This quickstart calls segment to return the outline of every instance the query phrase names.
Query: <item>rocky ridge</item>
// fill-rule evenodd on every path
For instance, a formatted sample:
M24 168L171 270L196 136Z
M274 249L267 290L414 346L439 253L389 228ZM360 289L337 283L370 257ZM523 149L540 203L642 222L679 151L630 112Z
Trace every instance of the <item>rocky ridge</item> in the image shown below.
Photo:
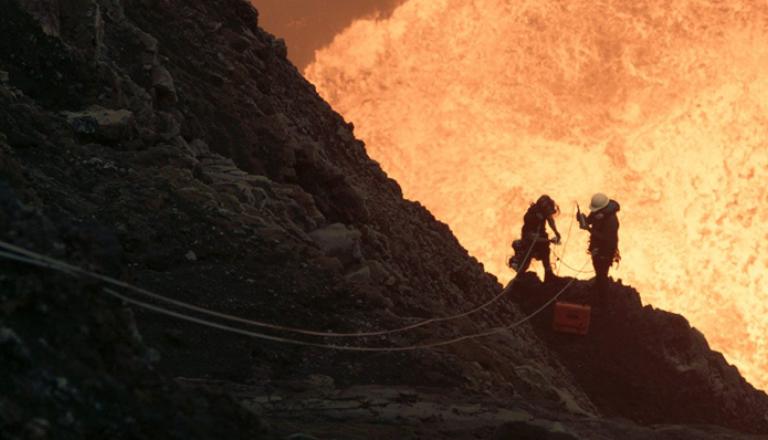
M557 300L569 303L589 305L594 308L589 332L585 337L552 332L552 308L531 320L536 332L566 366L603 414L629 418L641 424L670 423L705 424L717 419L722 425L746 432L760 433L768 430L768 419L765 412L765 393L754 388L740 375L737 368L727 363L722 354L711 350L703 334L689 324L685 317L643 304L638 291L619 282L611 284L605 303L596 302L589 284L585 282L576 282ZM524 311L531 312L538 309L559 291L559 284L545 285L530 273L519 278L511 295Z
M500 287L458 243L448 228L417 203L404 201L399 188L366 154L352 127L328 107L285 58L285 44L258 28L256 11L240 0L187 1L89 0L1 0L0 69L0 179L10 188L2 194L2 239L100 271L178 299L244 317L320 330L355 331L398 327L425 318L448 315L481 303L498 293ZM87 322L88 313L110 315L113 328L104 336L88 331L79 332L80 344L58 344L56 361L42 348L27 361L48 370L44 375L25 377L23 365L7 371L14 381L7 396L21 395L20 382L40 386L66 368L78 370L78 387L92 375L105 374L106 394L118 393L129 403L114 408L111 427L129 423L116 415L126 410L141 427L150 413L162 427L164 413L179 405L170 400L177 384L165 378L178 376L225 379L242 383L271 384L321 373L340 387L366 385L447 388L496 399L522 399L569 414L593 417L612 407L568 369L570 359L547 347L530 327L439 349L387 354L351 353L287 346L240 337L224 337L220 332L138 311L135 318L122 304L99 296L96 286L13 265L3 271L3 349L20 350L18 341L39 340L42 329L22 322L42 322L33 299L51 291L64 296L47 322ZM356 338L355 345L396 346L443 339L509 323L523 315L512 303L503 300L488 313L385 338ZM211 404L205 395L188 398L201 404L173 424L204 439L210 431L200 425L228 419L237 436L270 435L257 418L228 403ZM45 418L49 432L67 432L68 410L76 421L86 418L93 406L43 405L43 393L35 405L17 398L3 400L3 430L21 436L42 408L58 416ZM95 363L87 347L100 345L125 347ZM148 396L130 389L134 375L150 377ZM724 382L733 396L752 393L742 383ZM99 425L82 424L71 434L100 432ZM130 365L125 371L104 369L104 362ZM147 432L125 430L125 438L147 438ZM756 418L765 403L765 395L755 397ZM209 418L194 415L208 410ZM709 400L711 389L700 395Z

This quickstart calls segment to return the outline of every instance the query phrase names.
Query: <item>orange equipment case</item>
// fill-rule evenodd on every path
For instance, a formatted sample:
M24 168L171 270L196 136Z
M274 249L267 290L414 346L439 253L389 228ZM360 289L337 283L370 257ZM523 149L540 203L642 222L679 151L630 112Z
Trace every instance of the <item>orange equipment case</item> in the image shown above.
M554 308L553 330L559 332L578 334L582 335L586 335L589 329L591 313L591 307L587 305L583 305L560 302L556 302Z

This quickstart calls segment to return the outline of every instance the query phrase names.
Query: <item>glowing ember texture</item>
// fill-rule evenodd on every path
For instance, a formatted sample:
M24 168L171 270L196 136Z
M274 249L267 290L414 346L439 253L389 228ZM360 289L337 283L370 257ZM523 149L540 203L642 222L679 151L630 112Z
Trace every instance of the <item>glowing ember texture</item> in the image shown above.
M639 288L646 302L683 314L757 386L768 387L768 110L768 9L766 2L584 0L569 2L490 0L408 0L387 21L358 20L317 55L305 73L335 108L356 124L356 134L367 142L369 153L402 185L407 197L423 202L436 216L449 224L466 248L504 281L511 277L505 263L511 240L517 236L526 205L545 192L561 203L560 229L566 236L575 199L585 206L594 191L604 191L622 203L620 240L623 262L611 274ZM585 234L574 226L564 260L578 268L586 261ZM561 274L574 274L563 266Z

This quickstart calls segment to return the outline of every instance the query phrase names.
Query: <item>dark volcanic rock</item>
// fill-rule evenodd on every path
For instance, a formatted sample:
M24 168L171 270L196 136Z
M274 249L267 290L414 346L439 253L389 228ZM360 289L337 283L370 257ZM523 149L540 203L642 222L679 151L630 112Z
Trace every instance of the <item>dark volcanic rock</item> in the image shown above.
M403 200L399 187L370 160L348 124L328 107L288 61L275 50L276 40L256 26L256 12L245 3L233 0L202 2L96 2L97 23L78 14L62 16L59 34L66 46L56 40L41 49L71 61L83 71L94 68L97 93L66 102L65 112L25 95L48 79L18 80L11 69L10 83L0 90L2 105L14 111L0 111L0 132L25 135L24 143L9 143L19 169L29 175L23 187L53 217L75 222L96 222L112 228L123 247L128 280L224 312L302 327L355 331L397 327L421 318L458 312L488 299L501 288L461 247L449 230L418 204ZM311 369L351 382L448 383L501 393L524 392L553 397L548 390L555 382L589 410L591 403L570 386L566 374L525 328L499 347L488 348L484 341L438 351L374 355L305 350L236 338L226 345L211 331L153 316L139 315L145 334L164 353L162 365L178 375L220 374L247 379L256 364L263 363L280 375L302 374ZM387 339L356 340L361 345L409 344L466 333L519 316L508 304L483 321L463 320L456 326L440 326ZM544 381L518 378L511 368L542 360ZM499 352L503 362L476 363L477 352ZM96 31L103 46L94 58L92 41L75 36ZM44 42L51 38L32 28L25 30ZM369 368L384 360L391 362L392 370ZM24 54L10 47L6 60ZM409 368L413 365L428 365L428 373Z
M257 27L257 13L242 0L91 0L64 4L56 0L0 1L0 72L0 124L0 238L177 299L245 318L322 331L355 332L397 328L428 318L451 315L478 306L496 295L502 287L459 244L450 230L419 204L403 200L400 188L369 158L351 126L332 110L286 59L282 43ZM756 431L765 425L745 426L761 411L764 397L739 391L733 370L687 363L690 350L698 354L703 342L695 337L669 340L664 356L653 360L666 382L690 374L689 388L665 394L657 386L626 405L597 386L544 332L537 336L529 326L436 349L391 353L346 352L243 337L129 307L101 295L100 285L3 261L0 333L4 377L0 419L17 437L24 429L37 435L72 425L71 435L152 437L149 428L186 438L250 437L260 432L260 422L223 397L180 391L166 377L226 379L265 386L322 374L338 386L430 386L477 398L524 400L565 418L622 415L643 422L657 421L656 400L666 398L671 409L685 393L694 393L702 417L669 411L669 421L706 421ZM347 339L299 338L320 343L388 347L428 343L479 332L521 319L521 311L505 297L487 310L464 318L387 336ZM636 346L654 341L658 327L686 326L628 307L637 324ZM724 397L701 385L701 371L723 374ZM633 377L615 368L605 373L618 384ZM739 420L729 406L754 405ZM627 353L627 373L636 369ZM71 397L49 399L56 392Z
M11 44L0 46L0 69L10 72L9 82L0 84L1 179L13 185L24 201L58 225L99 224L115 237L121 251L119 259L92 257L113 243L93 244L86 253L87 239L81 240L76 254L55 252L45 240L19 243L98 270L119 273L126 281L215 310L260 320L321 330L362 331L403 326L423 317L455 313L487 300L501 288L461 247L448 229L418 204L404 201L399 189L366 154L346 123L326 105L288 62L275 51L274 38L256 27L256 13L246 3L233 0L204 2L104 2L89 3L90 14L61 14L59 39L46 35L12 2L2 22L20 46L27 40L41 42L35 52L26 52ZM330 375L340 384L371 383L451 386L500 395L520 394L560 402L554 386L571 396L575 406L591 412L591 404L529 330L441 350L371 354L309 349L234 336L222 343L221 332L139 311L136 316L143 339L162 353L157 368L167 375L226 377L241 380L269 380L315 373ZM476 331L490 325L514 319L520 314L507 303L482 320L464 319L455 323L386 338L363 338L345 343L378 346L414 344ZM42 59L65 60L68 71L94 73L67 80L88 85L89 93L72 97L64 84L58 100L38 99L35 90L59 85L34 64ZM534 376L517 376L517 367L540 371ZM98 33L99 53L86 35ZM36 75L19 75L29 65ZM249 44L231 44L234 37Z
M136 327L132 311L105 297L96 285L3 259L0 263L0 363L0 431L2 438L97 438L212 438L221 435L231 438L269 438L259 420L226 396L184 390L155 371L154 365L156 353L145 346ZM97 227L56 224L35 211L22 205L6 185L0 183L0 238L91 267L100 267L114 274L122 260L121 251L114 238Z
M559 301L593 306L589 333L585 337L552 332L552 305L534 320L537 333L558 355L593 401L605 414L625 417L644 424L659 423L716 423L746 432L768 433L768 396L747 383L735 367L727 363L721 353L712 351L703 335L689 324L683 316L656 309L649 305L643 306L638 292L620 283L611 283L605 303L596 303L590 284L578 281L560 297ZM560 284L542 285L535 277L524 274L513 294L526 312L536 310L553 296L567 280L562 280Z

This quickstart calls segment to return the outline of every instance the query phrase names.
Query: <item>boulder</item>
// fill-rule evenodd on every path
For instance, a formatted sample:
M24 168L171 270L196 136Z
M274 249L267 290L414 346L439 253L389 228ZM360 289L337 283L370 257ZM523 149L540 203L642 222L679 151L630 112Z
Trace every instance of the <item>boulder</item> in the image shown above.
M287 59L288 49L285 40L281 38L278 38L272 41L272 48L277 56L282 59Z
M349 282L359 284L367 284L371 282L371 271L370 266L366 265L361 268L353 271L345 275L345 279Z
M46 34L53 36L59 36L61 27L60 22L60 7L59 0L23 0L19 2L22 7L39 22L42 29Z
M125 14L123 5L121 0L100 0L101 7L105 9L105 14L112 20L116 22L123 22L125 19Z
M215 183L211 186L221 193L229 194L235 197L240 203L244 203L253 206L258 206L262 207L265 202L263 191L263 189L259 195L254 194L254 189L250 187L246 181L228 181L230 182Z
M326 255L338 258L345 266L360 262L362 259L362 255L360 245L361 234L358 230L351 228L339 223L335 223L311 232L310 236Z
M200 139L194 139L186 145L188 149L194 157L200 157L211 153L210 149L206 142Z
M98 106L93 106L87 110L79 112L64 112L63 114L74 131L82 137L108 143L113 143L132 138L135 133L135 121L133 112L125 109L114 110L105 108Z
M177 94L173 78L168 69L161 65L155 65L152 69L152 86L155 93L156 100L161 107L175 104L177 101Z

